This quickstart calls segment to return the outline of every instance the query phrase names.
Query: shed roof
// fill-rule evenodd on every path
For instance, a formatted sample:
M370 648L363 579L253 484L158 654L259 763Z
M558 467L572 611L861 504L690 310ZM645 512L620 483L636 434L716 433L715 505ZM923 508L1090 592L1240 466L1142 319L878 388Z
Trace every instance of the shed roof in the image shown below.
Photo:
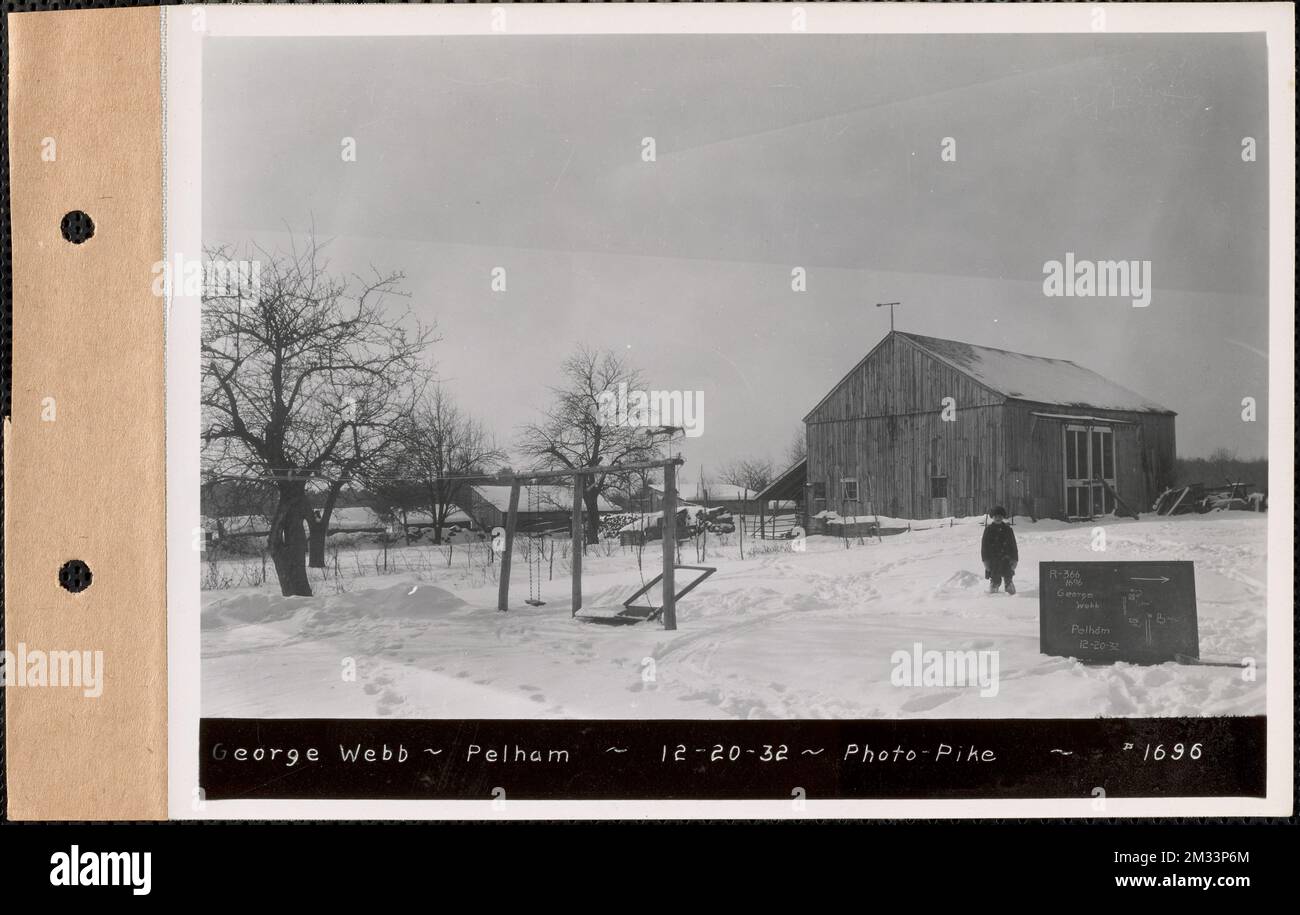
M794 463L780 474L763 490L754 498L758 501L765 501L796 500L802 496L807 477L807 458L804 457Z
M676 488L679 499L693 503L702 503L706 501L738 501L753 497L756 491L739 485L717 482L706 482L702 488L698 481L678 481ZM651 484L647 488L660 495L664 492L662 485Z
M573 488L569 486L536 484L521 486L520 498L518 510L522 513L537 511L542 512L571 511L573 504ZM500 512L508 512L511 485L480 484L472 486L473 491L482 499ZM603 512L610 512L618 510L603 496L599 496L596 510Z

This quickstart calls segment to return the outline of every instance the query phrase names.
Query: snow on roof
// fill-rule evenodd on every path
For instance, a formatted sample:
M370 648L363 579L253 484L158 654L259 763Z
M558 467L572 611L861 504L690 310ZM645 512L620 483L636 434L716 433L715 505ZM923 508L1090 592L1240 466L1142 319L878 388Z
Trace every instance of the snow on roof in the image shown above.
M801 496L807 475L807 460L806 456L796 461L775 477L770 484L756 495L756 499L760 501L777 501L779 497L788 500L791 496L798 494Z
M573 501L573 490L571 486L551 485L521 485L518 511L522 512L541 511L541 512L572 511ZM508 512L511 485L481 484L471 487L478 496L500 512ZM603 496L599 496L596 510L609 513L618 509Z
M1071 361L1041 357L960 342L900 332L906 338L934 357L973 378L992 390L1014 399L1072 407L1090 407L1112 410L1173 413L1169 409L1115 383L1094 372Z
M364 506L336 507L331 514L330 527L337 530L358 529L369 529L385 527L388 522L382 518L378 512L372 508ZM432 514L427 510L412 510L405 515L407 523L413 525L432 524ZM445 520L447 524L461 524L469 522L469 517L462 511L452 510Z

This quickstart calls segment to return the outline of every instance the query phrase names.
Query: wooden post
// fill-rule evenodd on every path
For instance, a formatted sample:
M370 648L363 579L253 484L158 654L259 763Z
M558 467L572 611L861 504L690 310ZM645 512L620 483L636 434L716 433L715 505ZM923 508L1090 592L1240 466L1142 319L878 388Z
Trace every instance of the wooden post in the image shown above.
M581 579L582 569L583 503L584 476L578 472L574 477L573 511L571 525L572 615L576 614L582 607L582 584Z
M748 502L748 490L745 488L742 503L742 508L740 513L738 530L739 534L739 545L740 559L744 560L744 537L746 525Z
M675 486L676 464L667 461L664 465L663 533L662 616L665 630L676 630L675 599L675 571L677 494Z
M500 570L498 604L498 610L503 612L508 610L510 576L514 537L517 524L517 513L520 496L521 483L519 479L515 479L512 484L506 521L504 549Z

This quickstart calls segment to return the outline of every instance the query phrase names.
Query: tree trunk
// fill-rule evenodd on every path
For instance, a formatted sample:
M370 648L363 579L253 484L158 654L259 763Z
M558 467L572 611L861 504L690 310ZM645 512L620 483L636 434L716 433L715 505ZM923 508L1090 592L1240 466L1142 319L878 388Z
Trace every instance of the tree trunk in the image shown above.
M443 488L440 484L430 486L428 491L432 538L432 544L437 545L442 543L443 529L448 511Z
M308 531L308 568L325 568L325 548L328 529L328 518L316 520L309 507L305 515Z
M311 596L312 592L308 578L306 562L307 544L304 527L309 511L305 494L305 483L291 481L280 484L277 502L271 523L268 546L283 596Z
M332 512L343 484L340 480L332 482L320 512L320 520L316 519L310 507L304 504L304 515L308 530L308 568L326 568L326 544Z
M585 487L583 497L586 509L585 540L586 544L597 544L599 540L599 490L592 487Z

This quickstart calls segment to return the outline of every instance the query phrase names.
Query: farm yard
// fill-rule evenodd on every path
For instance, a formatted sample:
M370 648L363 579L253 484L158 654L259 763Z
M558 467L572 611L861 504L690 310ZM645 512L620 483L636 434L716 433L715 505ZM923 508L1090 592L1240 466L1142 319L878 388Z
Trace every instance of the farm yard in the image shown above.
M768 391L761 412L785 416L793 433L777 463L773 434L706 440L694 385L659 389L633 360L640 352L576 342L525 406L484 401L472 383L439 374L434 349L442 334L403 309L402 272L334 276L312 238L266 258L263 295L251 306L235 296L205 297L201 509L205 558L201 564L202 712L206 717L587 719L1048 718L1250 715L1265 713L1267 466L1219 449L1193 467L1175 449L1176 412L1072 360L899 331L893 327L801 418L806 392ZM1109 583L1039 594L1039 562L1104 563ZM1186 562L1175 579L1115 571L1117 562ZM709 428L743 428L742 408L710 414ZM607 410L612 393L658 405L659 409ZM986 530L985 515L1013 516L1017 558L1002 525ZM999 578L1019 558L1017 590L993 594ZM1072 616L1043 612L1047 600L1074 600ZM981 541L995 530L1005 552L985 557Z
M1106 560L1186 560L1194 562L1202 660L1236 665L1253 658L1253 680L1234 667L1179 664L1094 666L1039 653L1039 561L1094 561L1092 526L1016 518L1021 560L1018 594L988 594L979 559L980 517L919 522L907 533L876 539L746 540L727 532L680 543L679 562L715 565L717 572L677 604L678 630L667 632L656 622L609 627L570 617L568 539L517 540L508 613L496 610L500 562L489 541L384 546L360 536L330 537L325 569L310 569L313 596L283 596L259 556L209 556L202 595L202 715L209 717L573 718L736 718L1093 717L1263 714L1266 682L1266 515L1223 510L1208 514L1099 520L1107 535ZM629 546L607 536L584 550L584 606L616 607L657 573L662 545ZM997 652L996 693L972 687L894 685L894 656L917 646L926 650ZM541 607L524 604L531 574L540 573ZM540 548L542 563L529 563L529 551Z

